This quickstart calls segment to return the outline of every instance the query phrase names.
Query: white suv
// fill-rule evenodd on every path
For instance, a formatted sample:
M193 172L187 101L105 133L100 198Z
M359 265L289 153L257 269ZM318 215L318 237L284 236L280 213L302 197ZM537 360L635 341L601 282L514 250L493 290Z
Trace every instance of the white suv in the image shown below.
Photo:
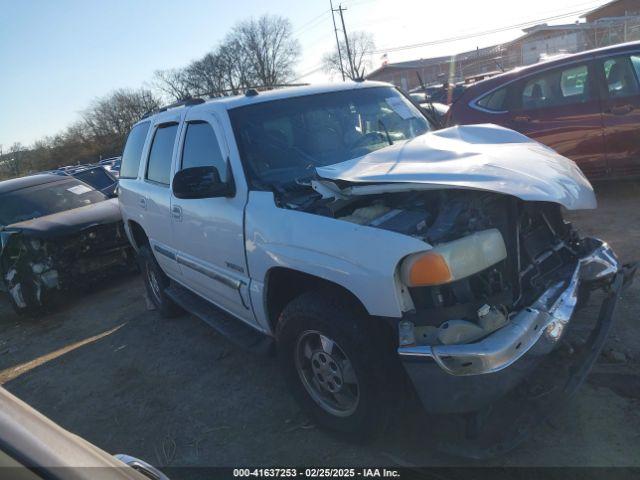
M420 110L396 88L384 83L363 82L286 89L210 100L191 99L150 114L133 127L123 154L119 188L120 204L129 238L139 254L149 295L163 315L173 315L179 306L204 319L234 341L256 351L276 350L294 395L319 424L345 432L369 432L381 426L410 383L428 412L451 413L482 412L530 377L540 361L552 361L583 293L600 286L607 290L602 314L584 356L573 355L580 365L578 385L606 339L618 293L633 271L620 265L609 247L599 240L581 238L562 218L561 209L596 208L592 187L573 162L515 132L491 125L454 127L434 132Z

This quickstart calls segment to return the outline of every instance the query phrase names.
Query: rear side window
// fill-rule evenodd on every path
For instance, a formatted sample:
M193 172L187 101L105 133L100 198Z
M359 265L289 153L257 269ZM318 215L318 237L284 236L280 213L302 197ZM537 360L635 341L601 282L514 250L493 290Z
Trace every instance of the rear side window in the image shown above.
M506 110L507 87L503 87L479 99L476 103L479 106L485 109L493 111L502 111Z
M182 169L194 167L211 166L215 166L219 173L222 181L226 181L226 164L224 159L215 133L211 125L205 122L192 122L188 124L184 143L182 161Z
M585 97L587 90L587 86L586 82L588 73L587 66L582 66L571 69L562 71L560 82L561 91L563 98L578 97Z
M138 174L142 153L149 127L149 122L145 122L137 125L132 129L129 135L123 152L121 164L120 178L136 178Z
M623 56L611 58L604 61L603 65L609 98L619 98L638 95L639 91L638 81L636 77L638 57L636 57L635 65L633 62L633 57Z
M635 54L637 55L631 55L631 60L636 76L637 79L640 80L640 54Z
M146 179L165 185L169 185L170 181L170 174L173 151L178 125L174 123L160 126L155 133L149 156L147 167Z
M556 69L531 77L525 81L521 96L522 109L529 110L581 103L590 99L589 84L589 74L587 64L563 69Z

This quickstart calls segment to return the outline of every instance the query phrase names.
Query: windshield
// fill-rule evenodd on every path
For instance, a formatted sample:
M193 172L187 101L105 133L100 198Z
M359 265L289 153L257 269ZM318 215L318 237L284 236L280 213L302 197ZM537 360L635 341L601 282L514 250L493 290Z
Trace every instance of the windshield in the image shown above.
M63 177L61 181L53 182L25 188L0 195L0 225L4 226L64 211L73 209L105 200L107 197L86 184L75 179Z
M256 104L231 110L230 115L242 159L250 181L253 187L262 190L282 187L304 181L313 176L315 167L339 163L414 137L429 131L429 124L419 110L395 89L390 87L375 87L312 95Z

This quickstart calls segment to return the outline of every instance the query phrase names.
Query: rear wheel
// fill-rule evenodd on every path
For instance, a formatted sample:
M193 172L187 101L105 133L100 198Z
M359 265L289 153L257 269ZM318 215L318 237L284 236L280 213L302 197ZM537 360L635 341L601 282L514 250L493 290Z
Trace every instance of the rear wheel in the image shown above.
M138 254L138 262L143 276L148 297L150 298L156 308L162 316L167 318L174 317L183 312L166 294L165 291L169 286L171 281L162 270L149 248L145 246L139 249Z
M393 345L389 338L376 322L345 296L330 291L305 293L288 304L281 314L277 328L278 353L282 369L293 393L301 406L320 426L362 438L382 430L390 418L391 406L398 393L401 376L397 369L397 359L393 354Z

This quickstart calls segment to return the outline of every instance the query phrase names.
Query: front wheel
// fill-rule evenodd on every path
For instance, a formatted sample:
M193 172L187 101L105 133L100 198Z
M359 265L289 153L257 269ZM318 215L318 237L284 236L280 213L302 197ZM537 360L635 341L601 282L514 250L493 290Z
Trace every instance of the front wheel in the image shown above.
M392 355L393 349L392 343L378 324L349 299L333 292L308 292L293 300L282 312L277 329L279 359L287 380L294 395L301 406L320 426L348 434L363 437L381 430L388 422L391 404L398 393L400 375L396 369L397 359Z

